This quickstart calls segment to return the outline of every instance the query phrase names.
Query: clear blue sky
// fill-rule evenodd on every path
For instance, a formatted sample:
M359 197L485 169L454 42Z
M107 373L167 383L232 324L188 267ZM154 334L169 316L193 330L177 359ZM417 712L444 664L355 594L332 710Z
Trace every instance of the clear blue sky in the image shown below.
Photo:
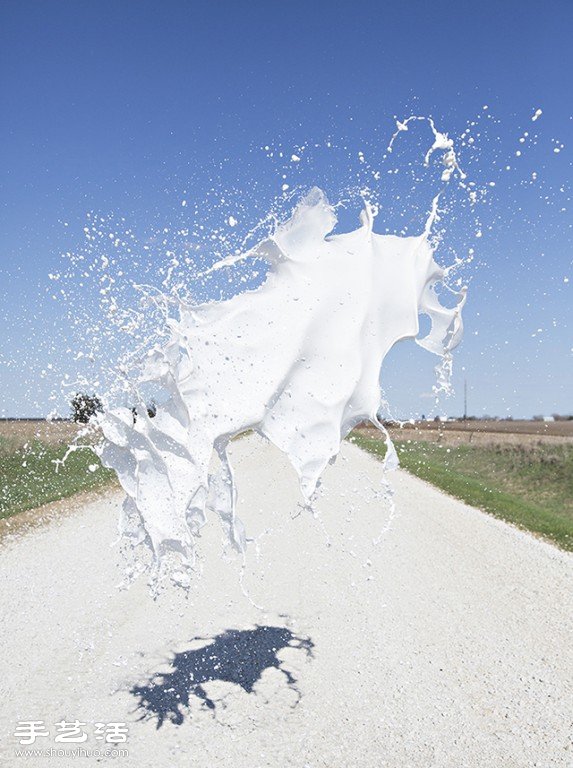
M573 148L573 100L571 96L573 5L569 0L483 2L425 1L383 2L193 2L5 0L0 4L0 318L3 342L0 352L0 415L43 415L57 405L65 412L65 399L50 400L63 372L62 350L76 344L68 320L70 298L54 302L48 274L61 270L61 253L78 248L87 212L123 217L133 230L184 224L190 208L181 208L181 199L204 200L212 187L232 187L235 202L245 190L243 218L256 220L282 181L261 147L280 145L287 149L332 138L352 156L365 147L375 153L386 144L394 128L394 115L432 114L440 128L456 138L473 119L481 157L461 156L482 181L495 180L471 272L471 292L466 314L466 336L456 361L456 395L442 410L460 414L463 376L468 377L470 413L527 416L537 413L573 412L571 155ZM432 357L414 347L396 351L388 360L385 384L395 412L402 416L431 412ZM297 178L301 184L320 183L335 197L349 170L338 154L316 153L316 167L307 164ZM78 281L71 292L77 305L89 304L88 288ZM544 113L534 124L530 119L538 106ZM471 242L453 231L454 242Z

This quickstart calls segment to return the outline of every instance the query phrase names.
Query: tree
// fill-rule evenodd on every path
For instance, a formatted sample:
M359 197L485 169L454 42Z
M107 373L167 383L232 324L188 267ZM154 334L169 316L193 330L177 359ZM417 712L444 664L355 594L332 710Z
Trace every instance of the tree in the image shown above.
M90 395L83 393L76 393L71 402L72 414L72 420L78 423L87 424L96 413L103 411L103 405L99 397L94 394Z
M155 417L157 413L157 407L153 399L150 403L144 406L147 412L147 414L150 419ZM135 424L137 420L137 407L133 406L131 409L133 417L133 423Z

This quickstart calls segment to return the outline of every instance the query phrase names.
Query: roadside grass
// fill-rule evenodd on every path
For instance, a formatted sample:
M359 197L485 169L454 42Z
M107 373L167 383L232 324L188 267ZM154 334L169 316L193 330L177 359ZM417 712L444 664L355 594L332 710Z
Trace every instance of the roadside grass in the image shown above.
M102 487L112 481L114 476L113 472L102 467L97 456L87 448L73 452L68 457L64 465L60 465L57 472L56 460L64 458L68 444L49 444L35 440L24 446L18 446L8 437L0 438L0 519L70 496L80 491L91 490Z
M431 483L447 493L469 504L549 540L566 550L573 551L573 447L572 443L560 445L543 444L527 445L469 445L451 446L425 442L408 441L395 443L402 468ZM350 441L382 459L385 453L385 444L383 440L353 432Z

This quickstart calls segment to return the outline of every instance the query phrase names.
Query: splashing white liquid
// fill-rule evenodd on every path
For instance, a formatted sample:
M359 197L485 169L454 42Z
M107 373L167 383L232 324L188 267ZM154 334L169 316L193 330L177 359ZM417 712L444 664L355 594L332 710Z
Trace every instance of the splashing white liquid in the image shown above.
M454 309L442 307L434 290L446 272L435 263L429 237L437 209L437 197L424 232L415 238L374 234L374 211L366 202L358 230L329 237L337 221L334 210L320 190L315 188L298 204L291 218L245 255L267 259L271 267L264 285L224 302L191 306L179 301L176 319L169 319L170 337L168 343L149 352L139 381L159 384L169 395L152 419L141 406L135 420L129 408L110 409L99 419L105 438L100 450L103 463L115 470L127 495L121 522L122 532L151 543L157 564L174 555L187 568L194 563L194 538L206 520L206 508L217 512L235 549L245 552L245 530L235 513L236 492L226 447L233 436L250 429L256 430L285 452L298 474L303 497L310 503L323 469L337 455L342 440L359 421L368 420L382 429L377 417L381 402L379 376L384 357L396 342L419 334L418 314L425 313L432 319L431 332L417 344L443 357L444 385L450 352L462 337L461 309L466 294L463 290ZM213 449L221 460L218 472L208 475ZM386 465L398 464L389 438Z

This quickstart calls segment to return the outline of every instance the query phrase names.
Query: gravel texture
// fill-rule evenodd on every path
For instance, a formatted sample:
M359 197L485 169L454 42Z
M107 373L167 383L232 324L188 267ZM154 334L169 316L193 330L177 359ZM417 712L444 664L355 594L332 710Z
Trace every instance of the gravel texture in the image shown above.
M110 494L41 527L5 538L0 549L0 611L3 630L0 679L1 765L109 765L159 768L163 766L340 768L361 767L427 768L573 766L572 609L573 557L466 506L402 471L394 474L396 512L392 515L381 493L381 463L346 443L336 464L325 473L316 518L300 506L296 478L280 452L251 436L232 445L239 491L239 512L253 538L242 582L240 560L221 556L222 534L214 518L202 531L198 562L201 569L189 594L167 586L154 601L142 577L129 590L119 590L125 563L114 541L120 494ZM96 737L95 723L127 723L127 758L90 752L115 748ZM42 720L49 734L22 748L13 734L19 721ZM82 743L55 743L60 721L79 721L88 738ZM17 757L16 749L70 750L82 748L88 756Z

